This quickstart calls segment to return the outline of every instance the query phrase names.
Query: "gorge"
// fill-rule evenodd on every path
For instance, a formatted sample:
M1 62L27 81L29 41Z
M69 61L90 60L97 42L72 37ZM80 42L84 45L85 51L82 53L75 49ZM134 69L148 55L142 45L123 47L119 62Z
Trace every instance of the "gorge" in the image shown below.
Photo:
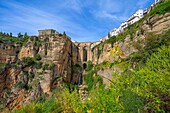
M39 30L39 36L29 36L22 39L13 37L2 34L0 36L0 108L1 112L31 112L35 113L52 112L78 112L76 113L85 112L91 113L102 112L145 112L149 113L156 112L170 112L170 96L169 92L170 68L170 44L170 0L161 3L148 14L140 21L129 26L121 33L117 36L108 37L110 38L106 41L86 42L73 42L69 36L67 36L65 32L63 34L59 33L52 29ZM81 96L79 92L83 94L83 99L78 98Z

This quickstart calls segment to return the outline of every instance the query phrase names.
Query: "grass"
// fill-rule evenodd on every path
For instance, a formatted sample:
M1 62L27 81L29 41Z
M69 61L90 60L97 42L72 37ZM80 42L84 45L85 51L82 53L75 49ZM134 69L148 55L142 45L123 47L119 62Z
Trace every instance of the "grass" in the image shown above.
M162 15L168 12L170 12L170 1L168 0L162 3L158 4L158 6L153 9L150 13L149 16L152 16L157 14Z

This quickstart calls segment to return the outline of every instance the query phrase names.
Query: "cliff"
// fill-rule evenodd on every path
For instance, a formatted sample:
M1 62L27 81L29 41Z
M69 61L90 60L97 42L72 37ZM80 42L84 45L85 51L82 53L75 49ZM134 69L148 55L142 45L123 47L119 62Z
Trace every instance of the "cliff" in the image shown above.
M116 40L113 45L109 42L106 41L101 43L93 49L93 58L92 60L94 64L99 64L105 61L113 62L114 61L118 60L119 58L124 59L128 57L131 53L138 52L141 48L139 47L144 47L148 36L149 35L152 33L157 35L161 34L165 31L167 31L170 27L170 13L167 13L163 15L159 15L151 16L145 20L143 22L135 31L132 30L136 27L134 26L138 26L138 23L134 24L135 25L128 27L130 28L125 29L124 33L116 37L111 37L114 38ZM119 39L119 37L124 37L124 39ZM130 33L125 33L128 32Z
M50 33L47 35L33 36L29 38L27 42L22 46L15 43L7 43L3 41L0 41L0 110L6 108L12 110L13 108L21 105L30 103L31 101L38 102L46 99L46 98L51 96L53 90L56 89L62 88L63 83L76 85L81 81L82 77L81 75L84 74L83 79L85 84L87 84L87 90L96 89L100 88L102 83L106 85L105 89L110 89L110 83L114 83L113 87L123 86L119 89L112 90L115 92L120 90L127 91L126 88L131 80L134 86L134 81L128 78L131 75L135 80L138 79L132 76L134 71L138 70L138 68L143 68L145 65L147 57L150 56L158 51L157 49L164 45L169 45L170 40L169 36L170 20L170 12L163 14L148 15L140 21L126 28L122 33L117 36L109 37L109 39L104 42L72 42L69 37L64 34L58 34L60 33L50 35ZM117 96L116 103L119 98L123 93L117 92L121 94ZM123 82L119 82L118 80L122 80ZM125 77L128 79L121 79ZM70 91L72 90L70 85ZM123 80L128 80L124 82ZM133 88L130 90L134 90Z
M1 49L1 63L6 63L6 66L1 70L0 75L0 98L4 100L1 103L1 108L6 107L9 109L13 109L15 106L32 101L37 99L43 95L50 95L51 91L62 84L61 83L64 81L68 83L74 84L78 84L78 78L82 72L80 67L81 63L80 58L78 47L71 42L70 38L65 35L58 34L50 36L40 36L38 37L34 36L30 37L28 41L21 49L13 47L6 45L5 49ZM15 56L15 58L10 60L7 59L6 56ZM5 48L3 44L1 44L1 48Z

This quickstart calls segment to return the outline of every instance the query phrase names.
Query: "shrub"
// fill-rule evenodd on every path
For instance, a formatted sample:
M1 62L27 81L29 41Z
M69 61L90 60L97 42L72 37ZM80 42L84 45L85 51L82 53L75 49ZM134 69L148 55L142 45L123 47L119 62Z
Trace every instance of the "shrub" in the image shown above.
M150 15L160 14L164 14L168 12L170 12L170 1L166 1L160 4L158 4L158 6L153 9L150 13Z
M93 66L92 62L90 61L88 61L87 64L87 66L85 70L88 71L92 70Z
M4 70L6 66L6 64L2 64L1 62L0 67L0 72Z
M36 54L34 58L34 59L39 61L40 59L41 61L41 57L40 54Z
M37 62L35 66L37 69L43 68L42 67L43 63L41 62Z
M170 76L170 71L169 73L170 66L169 68L170 60L170 46L166 47L167 46L164 46L160 48L157 53L152 54L152 56L148 59L146 63L146 67L145 67L137 72L138 76L140 76L140 79L142 79L140 87L140 95L145 97L149 102L147 103L148 107L151 107L154 112L159 112L168 110L168 109L164 107L169 104L166 101L165 97L162 97L162 95L166 95L169 96L169 90L170 84L169 86Z
M54 63L50 63L50 64L45 63L43 66L43 70L50 70L54 68L55 66L55 64Z
M113 48L113 45L116 41L116 36L114 36L110 37L108 40L107 39L105 43L110 43L112 46Z
M36 63L33 58L28 57L24 57L22 60L22 61L26 66L30 66L35 64Z

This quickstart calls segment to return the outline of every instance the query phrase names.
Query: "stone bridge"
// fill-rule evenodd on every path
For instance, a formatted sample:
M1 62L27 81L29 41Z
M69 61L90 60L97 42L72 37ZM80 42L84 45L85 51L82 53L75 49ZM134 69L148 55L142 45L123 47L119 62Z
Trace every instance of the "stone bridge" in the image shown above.
M92 48L100 43L101 42L74 42L74 43L79 49L79 51L82 64L83 62L83 67L85 63L86 64L87 61L92 61L92 57L93 53L92 52Z

